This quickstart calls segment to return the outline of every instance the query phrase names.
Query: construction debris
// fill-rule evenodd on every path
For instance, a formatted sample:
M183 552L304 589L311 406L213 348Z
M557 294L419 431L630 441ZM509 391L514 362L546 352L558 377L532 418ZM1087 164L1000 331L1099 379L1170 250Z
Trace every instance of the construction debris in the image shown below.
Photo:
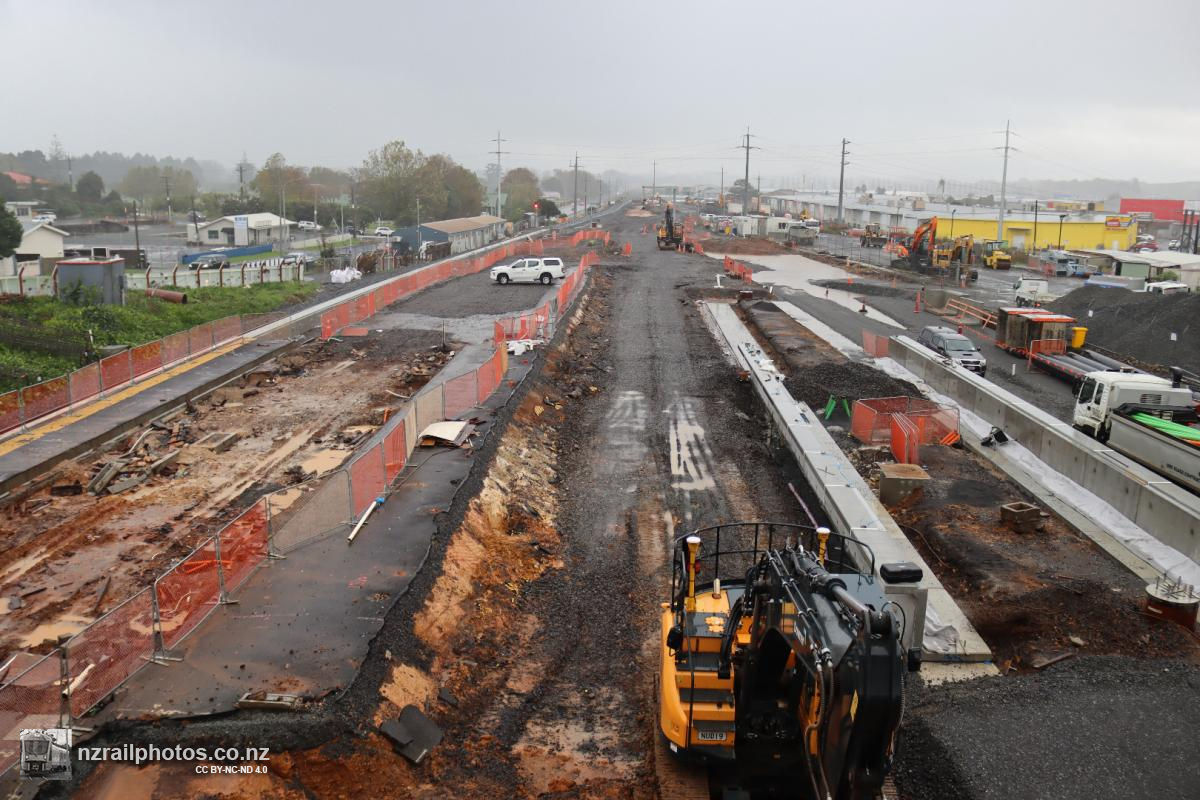
M441 446L457 447L462 445L474 429L467 421L446 421L430 424L420 434L419 444L424 447Z
M235 704L241 709L250 709L284 711L293 711L300 710L302 706L302 698L298 695L268 692L263 690L244 693Z
M83 490L82 484L78 481L71 482L73 483L52 486L50 490L50 494L55 497L74 496L82 494Z
M414 764L419 764L443 738L443 731L414 705L407 705L401 712L400 717L396 720L389 720L379 725L380 732L392 741L394 749Z

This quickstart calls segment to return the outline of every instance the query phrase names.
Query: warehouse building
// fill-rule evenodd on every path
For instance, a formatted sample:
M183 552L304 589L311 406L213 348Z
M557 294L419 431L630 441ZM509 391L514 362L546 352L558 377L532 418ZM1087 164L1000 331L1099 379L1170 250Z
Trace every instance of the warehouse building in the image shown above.
M424 223L420 226L420 241L451 242L451 254L456 254L479 248L504 237L507 222L502 218L486 214L477 216Z
M1070 212L1038 204L1038 211L1020 210L1023 203L1015 201L1006 215L1002 237L1016 250L1025 251L1047 248L1084 248L1126 250L1137 242L1138 222L1129 214L1108 214L1083 210ZM847 198L843 205L843 219L849 227L860 227L874 222L886 229L902 229L912 233L919 224L934 216L938 217L938 237L946 238L970 234L978 240L996 239L998 210L930 201L922 193L881 196L866 195L853 199ZM807 215L827 223L835 221L838 215L837 192L789 192L764 196L773 214Z

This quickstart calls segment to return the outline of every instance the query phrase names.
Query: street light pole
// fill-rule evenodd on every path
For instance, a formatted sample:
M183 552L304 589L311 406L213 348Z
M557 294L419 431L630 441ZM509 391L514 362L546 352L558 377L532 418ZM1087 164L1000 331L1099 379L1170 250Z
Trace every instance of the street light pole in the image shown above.
M950 238L953 239L954 233L953 234L954 228L954 223L955 219L956 209L951 209L951 221L950 234Z
M1066 214L1060 214L1059 217L1060 223L1059 227L1058 242L1058 249L1062 249L1062 233L1063 221L1065 220Z
M1039 201L1035 199L1034 218L1034 222L1033 237L1032 250L1037 251L1037 233L1038 223Z

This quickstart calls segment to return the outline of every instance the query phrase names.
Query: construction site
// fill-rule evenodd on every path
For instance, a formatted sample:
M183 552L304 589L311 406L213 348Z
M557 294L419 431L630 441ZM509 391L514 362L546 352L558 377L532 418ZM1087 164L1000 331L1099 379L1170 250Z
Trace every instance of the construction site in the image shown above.
M1017 314L1010 270L983 267L975 282L950 268L908 269L867 241L840 255L823 234L798 245L706 231L696 207L629 202L552 233L543 229L418 268L405 268L247 331L212 359L48 417L0 441L4 551L0 558L0 713L5 792L24 797L338 798L343 797L716 798L1191 797L1200 785L1200 640L1196 628L1200 501L1183 468L1171 477L1128 436L1150 417L1188 428L1189 416L1121 407L1085 432L1078 400L1098 363L1113 393L1127 381L1187 393L1193 296L1129 300L1083 288ZM22 729L68 727L79 749L180 746L209 754L196 760L75 759L71 781L21 781ZM489 266L553 255L567 267L563 279L508 285L489 278ZM928 327L974 342L985 372L918 342ZM262 769L198 772L195 762Z

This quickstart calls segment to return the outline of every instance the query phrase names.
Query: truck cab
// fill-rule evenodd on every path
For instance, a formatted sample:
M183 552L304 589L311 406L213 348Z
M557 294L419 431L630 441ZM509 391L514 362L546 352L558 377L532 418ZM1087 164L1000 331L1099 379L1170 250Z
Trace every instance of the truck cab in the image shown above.
M1037 306L1057 299L1057 295L1050 292L1048 281L1040 279L1022 278L1014 284L1015 296L1017 305L1021 307Z
M1111 371L1089 372L1081 383L1073 415L1074 427L1102 441L1107 439L1113 410L1127 404L1142 406L1183 407L1194 405L1191 389L1184 386L1175 386L1171 380L1154 375Z

